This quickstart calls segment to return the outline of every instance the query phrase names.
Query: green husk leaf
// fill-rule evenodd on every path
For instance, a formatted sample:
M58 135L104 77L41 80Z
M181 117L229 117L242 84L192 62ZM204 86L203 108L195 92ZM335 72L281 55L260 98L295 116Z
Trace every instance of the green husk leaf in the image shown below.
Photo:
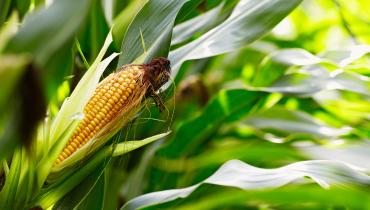
M8 174L7 175L5 183L0 193L0 209L14 209L15 201L15 197L19 183L21 175L22 161L22 149L19 148L14 151L13 159L12 157L12 163Z
M4 24L0 31L0 51L1 53L12 36L16 33L17 29L17 25L19 21L19 18L17 13L15 12L13 12L6 24Z
M155 135L142 140L136 141L129 141L117 144L114 149L113 152L113 156L119 156L127 153L138 148L150 143L158 140L170 134L171 132L172 131L168 131L168 132Z
M112 156L122 155L152 142L160 139L169 134L171 132L168 132L156 135L140 141L135 141L122 143L115 145L111 145L103 148L95 155L90 159L80 168L75 172L61 181L57 183L49 189L45 191L45 193L40 196L34 201L34 205L36 205L46 209L59 200L81 182L87 176L92 172L97 170L97 167L103 169L108 162Z
M104 44L97 57L94 62L80 81L75 89L72 93L70 97L65 100L54 121L51 126L51 144L55 143L55 141L61 134L66 128L66 125L69 125L71 121L71 117L77 113L82 113L85 106L95 90L101 76L108 65L118 54L114 53L102 62L101 61L108 48L112 41L112 36L110 31Z
M62 134L57 140L55 145L51 148L51 150L48 154L48 155L43 158L36 167L37 167L37 185L39 189L43 185L46 178L48 176L52 166L54 162L57 158L59 154L62 150L64 146L72 135L77 126L81 119L82 118L79 119L75 117Z

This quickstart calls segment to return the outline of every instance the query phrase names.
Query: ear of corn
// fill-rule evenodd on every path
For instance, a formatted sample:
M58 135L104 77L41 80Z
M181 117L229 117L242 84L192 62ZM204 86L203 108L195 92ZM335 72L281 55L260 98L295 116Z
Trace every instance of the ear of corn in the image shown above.
M135 115L143 99L147 96L153 95L158 88L168 81L168 77L170 69L168 60L164 58L159 58L154 60L150 63L145 65L128 65L124 66L116 73L110 75L99 84L94 93L84 108L84 118L79 124L74 133L67 143L55 162L53 166L57 166L75 154L77 151L94 143L100 145L105 142L99 139L107 139L126 123Z

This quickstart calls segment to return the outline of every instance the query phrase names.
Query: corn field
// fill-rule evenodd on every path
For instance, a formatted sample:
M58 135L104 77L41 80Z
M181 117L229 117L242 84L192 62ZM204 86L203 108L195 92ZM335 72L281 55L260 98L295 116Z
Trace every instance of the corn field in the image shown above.
M0 210L36 209L55 210L134 210L138 209L201 210L370 210L370 3L364 0L77 0L0 0Z

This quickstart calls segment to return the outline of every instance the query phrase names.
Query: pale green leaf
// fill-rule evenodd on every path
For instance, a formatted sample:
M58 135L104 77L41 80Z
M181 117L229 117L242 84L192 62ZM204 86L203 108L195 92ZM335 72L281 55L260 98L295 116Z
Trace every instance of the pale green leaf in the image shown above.
M254 41L262 36L272 29L277 24L297 6L301 3L301 0L283 1L285 0L266 0L258 1L247 0L239 2L228 19L216 27L204 34L199 38L171 52L169 58L173 64L174 71L171 73L174 78L179 68L184 61L209 57L232 51L240 48Z
M132 210L167 202L180 198L186 198L199 187L204 184L218 185L238 188L246 190L267 189L280 187L296 181L302 180L306 177L310 177L314 181L324 188L328 188L332 185L346 186L351 184L370 185L370 176L363 173L352 166L342 162L325 160L319 161L303 161L294 163L280 168L272 169L265 169L252 166L238 160L230 160L223 165L212 175L200 183L184 188L167 190L149 193L137 197L127 202L120 210Z
M136 141L129 141L121 143L118 144L114 146L113 155L113 156L117 156L122 155L138 148L155 141L160 139L170 134L170 131L165 133L155 135L142 140Z

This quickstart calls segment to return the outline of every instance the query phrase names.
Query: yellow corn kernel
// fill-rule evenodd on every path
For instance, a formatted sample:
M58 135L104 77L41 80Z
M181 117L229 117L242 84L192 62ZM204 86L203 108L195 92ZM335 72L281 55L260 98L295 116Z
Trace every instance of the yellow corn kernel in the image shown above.
M152 63L141 65L129 65L123 66L121 70L109 76L99 84L94 93L86 105L83 111L85 116L60 154L54 164L56 165L62 162L74 153L78 149L83 146L113 120L123 110L129 112L133 104L139 104L145 96L155 94L153 91L157 90L161 86L168 81L170 68L168 59L163 58L153 59Z
M57 162L61 162L68 157L80 147L84 145L84 142L88 141L88 137L96 134L99 130L94 129L97 127L102 127L104 122L105 121L109 122L113 116L117 115L117 111L122 107L117 107L123 104L116 103L123 96L125 100L128 94L125 90L119 91L112 91L115 89L111 87L119 88L128 86L124 83L113 82L115 77L120 77L125 79L125 81L130 80L130 84L136 84L135 77L131 77L132 74L138 76L143 73L135 70L133 71L129 68L124 71L119 72L108 82L99 85L91 99L87 104L84 110L85 117L78 127L75 132L71 139L70 139L59 157ZM128 76L127 72L131 72ZM105 108L110 107L112 108Z

